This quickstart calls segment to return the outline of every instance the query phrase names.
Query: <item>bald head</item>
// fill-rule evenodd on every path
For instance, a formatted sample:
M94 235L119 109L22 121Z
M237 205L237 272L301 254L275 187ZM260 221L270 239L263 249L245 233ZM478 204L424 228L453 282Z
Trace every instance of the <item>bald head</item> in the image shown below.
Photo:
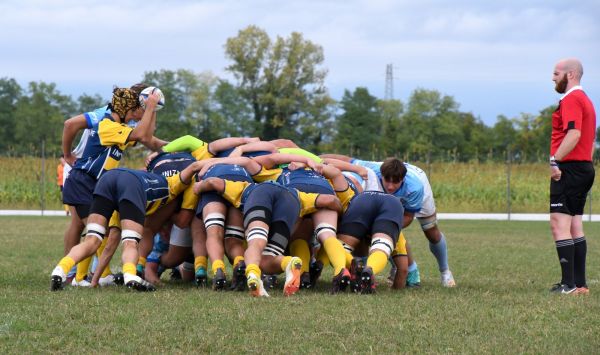
M581 62L576 58L568 58L560 60L557 64L557 68L564 72L572 72L578 82L580 80L583 74L583 68Z

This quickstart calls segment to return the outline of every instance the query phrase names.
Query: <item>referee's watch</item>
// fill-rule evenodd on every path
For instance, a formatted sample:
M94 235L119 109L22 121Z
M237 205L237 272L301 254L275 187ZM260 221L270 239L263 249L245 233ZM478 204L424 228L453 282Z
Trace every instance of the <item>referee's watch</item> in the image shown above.
M550 157L549 163L551 167L557 167L558 165L558 161L557 163L556 159L554 155Z

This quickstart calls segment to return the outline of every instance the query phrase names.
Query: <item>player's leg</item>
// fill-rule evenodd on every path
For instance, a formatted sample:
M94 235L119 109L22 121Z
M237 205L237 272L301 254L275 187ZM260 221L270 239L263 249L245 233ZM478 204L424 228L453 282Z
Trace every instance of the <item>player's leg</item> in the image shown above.
M225 223L227 208L225 204L221 201L211 201L204 206L202 210L204 223L206 231L206 246L208 254L212 264L213 290L222 290L226 284L226 278L224 258L224 245ZM217 198L222 199L219 195Z
M246 276L245 278L246 265L244 257L244 253L246 249L246 244L243 225L243 215L241 211L233 206L229 206L227 214L227 224L225 230L224 242L225 252L232 266L232 275L231 290L243 291L246 287Z
M206 246L206 233L203 220L197 216L192 221L190 228L191 228L192 242L192 248L194 255L194 266L196 282L197 285L203 287L207 286L208 275L207 272L208 262Z

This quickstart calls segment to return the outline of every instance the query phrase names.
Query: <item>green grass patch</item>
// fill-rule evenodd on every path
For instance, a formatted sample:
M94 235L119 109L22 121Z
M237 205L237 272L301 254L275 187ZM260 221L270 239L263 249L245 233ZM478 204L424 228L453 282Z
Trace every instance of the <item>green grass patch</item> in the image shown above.
M60 352L65 353L93 352L98 353L205 353L209 352L228 353L248 352L255 353L401 353L416 352L439 353L554 353L568 351L578 353L596 353L600 347L598 332L600 326L599 251L595 236L600 235L600 223L585 223L588 239L588 281L592 292L589 296L565 297L551 295L546 291L559 277L560 272L547 222L442 221L441 226L448 239L451 266L459 286L455 290L440 287L439 272L425 240L417 226L409 227L406 233L421 269L422 288L414 290L393 291L382 281L375 296L344 294L331 296L327 292L331 271L327 270L317 290L301 292L287 299L278 290L268 299L254 299L245 293L217 292L198 289L185 283L167 283L155 293L135 293L117 287L91 290L67 288L61 292L48 292L50 271L62 256L62 239L68 220L63 217L1 217L0 282L0 353Z

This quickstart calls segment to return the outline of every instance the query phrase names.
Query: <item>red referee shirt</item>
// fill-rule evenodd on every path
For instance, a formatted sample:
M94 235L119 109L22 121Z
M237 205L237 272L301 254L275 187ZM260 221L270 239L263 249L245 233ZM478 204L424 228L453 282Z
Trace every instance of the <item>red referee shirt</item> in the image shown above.
M569 129L578 129L581 133L580 139L574 149L565 157L561 161L592 161L592 148L595 142L596 128L596 117L594 108L592 103L580 86L576 86L567 92L561 99L558 107L552 116L552 130L550 156L555 154Z

